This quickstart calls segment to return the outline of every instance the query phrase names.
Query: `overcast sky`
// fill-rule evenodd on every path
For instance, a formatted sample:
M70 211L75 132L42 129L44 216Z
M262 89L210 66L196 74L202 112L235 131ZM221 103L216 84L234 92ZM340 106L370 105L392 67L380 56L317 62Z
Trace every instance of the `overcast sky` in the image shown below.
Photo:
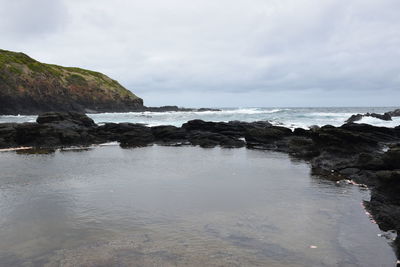
M161 0L0 0L0 48L16 51L21 51L42 62L92 69L107 74L144 99L146 105L215 106L223 107L246 106L398 106L400 97L400 0Z

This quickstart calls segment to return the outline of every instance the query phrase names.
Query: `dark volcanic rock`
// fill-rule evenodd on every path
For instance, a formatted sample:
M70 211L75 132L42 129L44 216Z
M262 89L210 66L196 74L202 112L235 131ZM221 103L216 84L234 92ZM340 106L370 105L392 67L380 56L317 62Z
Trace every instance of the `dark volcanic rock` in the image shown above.
M199 131L193 131L189 133L188 138L190 143L194 145L198 145L202 147L208 148L213 147L219 145L226 148L234 148L241 147L245 146L245 145L244 141L228 136L216 133Z
M176 142L186 140L187 134L187 133L184 129L173 126L156 126L151 128L152 133L154 136L156 141L166 142L167 143L172 142Z
M2 123L4 124L0 124L0 137L7 138L12 137L15 133L15 127L19 124L13 123Z
M383 120L388 121L392 120L391 115L387 113L382 114L372 113L370 114L369 115L369 116Z
M53 128L49 126L35 123L24 123L17 126L16 129L16 135L15 140L18 145L27 146L25 145L46 146L50 146L61 145L61 141L58 132Z
M91 130L97 127L92 120L83 114L73 113L52 113L41 114L38 118L38 123L34 123L12 124L8 123L4 124L0 124L0 136L8 145L8 147L19 146L51 146L74 145L81 145L85 144L96 143L96 137L90 134Z
M36 121L40 124L46 124L50 123L55 124L64 124L68 123L73 124L80 126L87 127L92 127L96 126L96 125L92 119L85 115L81 113L71 112L47 112L49 113L44 113L39 115Z
M124 134L131 131L135 131L137 128L141 129L146 127L142 124L126 123L105 123L104 125L100 126L95 129L95 134L100 137L110 141L118 141L121 137Z
M345 121L347 122L345 123L352 123L360 120L365 116L362 114L356 114L354 115L353 115Z
M215 112L222 111L221 109L209 108L200 108L195 111L202 112L211 111Z
M126 147L135 147L146 146L154 141L154 137L150 128L143 125L144 124L124 123L106 123L105 125L99 126L93 130L93 134L99 138L103 142L116 141L120 142L121 146Z
M358 114L352 115L348 120L347 118L346 123L352 123L360 120L364 117L372 117L387 121L391 121L393 115L391 114L396 114L396 111L392 111L394 112L387 112L383 114L374 113ZM400 115L400 112L399 113Z
M377 153L360 153L358 156L355 166L359 167L360 169L369 170L380 170L385 168L385 163L383 159L382 160L382 155Z
M191 120L181 126L187 131L204 131L221 134L234 137L243 137L248 129L256 129L261 128L259 129L267 128L273 126L269 122L265 121L253 122L252 123L237 121L231 121L227 123L225 122L208 122L200 120Z
M0 148L6 148L8 146L8 142L3 138L0 137Z
M4 124L0 124L0 148L11 147L15 146L16 128L16 126L19 124L11 123L2 123Z
M384 183L393 182L400 182L400 170L384 170L376 172L377 177L380 181Z
M387 151L382 157L383 160L388 169L400 169L400 147L394 147Z
M143 111L158 112L170 112L187 111L192 111L195 109L185 108L181 108L177 106L163 106L159 107L145 107L144 106Z
M297 157L308 159L318 156L320 152L317 146L316 146L311 138L300 136L294 136L290 138L289 137L287 144L287 152ZM283 150L281 149L281 151L285 151Z
M329 128L327 129L322 129L313 135L313 139L318 145L327 147L332 146L351 145L353 146L356 144L361 144L376 145L377 142L357 132L353 132L345 129L337 128Z
M118 140L120 143L121 147L139 147L146 146L150 144L155 140L151 130L150 128L143 126L137 125L134 127L132 127L132 129L126 132L122 133Z
M384 113L390 115L392 117L399 117L400 115L400 109L396 109L396 110Z
M260 128L250 129L246 131L245 138L248 143L257 144L269 144L277 140L279 140L287 136L289 136L293 134L291 130L287 128L283 127L275 126L270 126L272 127L264 128Z

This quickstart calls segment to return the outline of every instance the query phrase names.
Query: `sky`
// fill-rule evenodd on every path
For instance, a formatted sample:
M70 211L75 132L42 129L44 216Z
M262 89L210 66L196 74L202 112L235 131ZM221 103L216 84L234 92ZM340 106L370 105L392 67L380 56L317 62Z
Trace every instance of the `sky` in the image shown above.
M59 65L80 67L102 72L111 77L142 98L146 106L175 105L189 107L245 107L320 106L399 106L400 88L400 0L166 0L0 0L0 49L23 52L40 61Z

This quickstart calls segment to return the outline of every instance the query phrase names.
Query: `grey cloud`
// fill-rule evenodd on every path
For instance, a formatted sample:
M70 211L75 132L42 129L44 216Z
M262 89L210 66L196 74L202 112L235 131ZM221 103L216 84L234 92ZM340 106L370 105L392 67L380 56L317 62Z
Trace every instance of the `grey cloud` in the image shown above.
M230 1L192 0L157 0L139 1L117 0L78 0L17 0L7 2L11 11L2 19L7 24L0 27L9 50L21 50L43 61L98 70L108 74L145 99L146 103L154 105L172 104L209 106L256 105L317 105L342 105L346 103L354 105L392 105L393 99L400 97L399 83L400 79L400 18L397 13L400 8L400 2L396 0L354 0L345 2L334 0L244 0ZM13 36L31 36L29 43L13 42ZM30 15L26 10L35 11ZM39 37L45 34L46 38Z
M36 38L41 38L45 35L53 33L61 29L66 22L67 16L65 6L61 0L15 0L11 1L7 0L0 0L1 7L0 12L0 33L3 38L19 41L26 41L33 37Z

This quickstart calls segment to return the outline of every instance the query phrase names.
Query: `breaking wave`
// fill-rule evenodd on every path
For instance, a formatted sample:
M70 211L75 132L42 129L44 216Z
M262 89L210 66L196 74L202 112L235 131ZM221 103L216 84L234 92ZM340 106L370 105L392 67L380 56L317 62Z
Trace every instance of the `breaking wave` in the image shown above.
M208 121L222 121L226 122L234 120L247 121L269 121L273 124L293 128L308 128L313 125L323 126L329 124L335 126L340 126L353 114L371 112L382 113L395 109L393 108L224 108L219 111L207 111L199 112L195 111L173 112L139 112L117 113L110 113L88 114L96 123L101 124L108 122L120 123L124 122L145 124L149 126L168 125L180 126L184 123L190 120L197 119ZM400 118L393 118L393 121L383 121L375 118L365 117L358 123L366 123L379 126L394 127L400 125ZM9 122L31 122L35 121L37 116L27 116L0 116L0 123Z

